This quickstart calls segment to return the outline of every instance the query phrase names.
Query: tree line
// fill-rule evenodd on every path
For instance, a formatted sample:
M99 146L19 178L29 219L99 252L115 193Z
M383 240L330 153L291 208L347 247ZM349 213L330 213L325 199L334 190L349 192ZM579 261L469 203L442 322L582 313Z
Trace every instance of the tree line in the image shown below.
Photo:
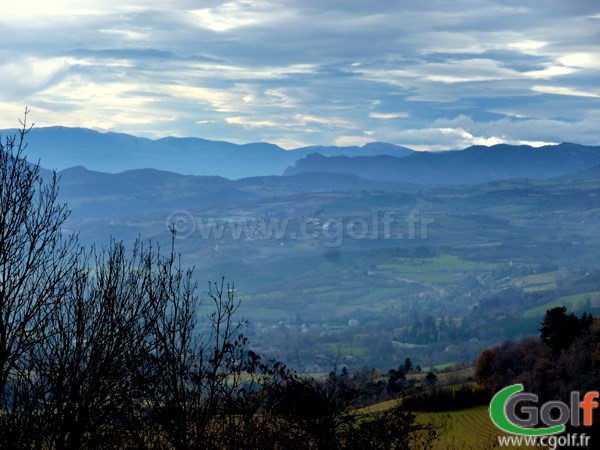
M489 398L501 389L514 383L522 383L527 391L538 395L540 405L548 401L559 400L569 403L571 391L587 392L597 391L600 384L600 321L585 313L578 317L562 305L548 310L541 323L539 337L529 337L519 341L506 341L496 347L484 350L477 359L475 365L475 379L487 393ZM583 433L595 437L600 436L600 413L594 410L594 426L568 430L571 432Z

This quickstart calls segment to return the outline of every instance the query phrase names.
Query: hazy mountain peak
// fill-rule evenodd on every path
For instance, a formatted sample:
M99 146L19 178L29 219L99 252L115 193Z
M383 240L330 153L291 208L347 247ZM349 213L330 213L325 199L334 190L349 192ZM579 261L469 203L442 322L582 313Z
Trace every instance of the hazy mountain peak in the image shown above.
M410 150L390 144L372 143L362 147L327 147L319 146L303 148L287 151L274 144L263 142L237 144L225 141L215 141L192 137L183 138L175 137L167 137L155 140L133 136L128 134L111 132L101 132L84 128L74 128L59 126L33 129L27 138L29 145L27 153L30 160L35 161L39 160L43 166L58 171L77 166L83 166L90 170L111 173L117 173L134 169L149 168L191 175L218 175L233 179L253 176L280 175L287 167L314 151L330 155L364 155L393 154L401 157L410 154Z
M490 146L473 146L461 151L452 151L435 153L423 152L414 152L409 156L402 158L389 155L348 157L335 156L331 157L313 154L296 162L294 166L288 168L284 174L289 175L306 172L351 173L367 179L400 182L434 184L465 184L519 178L541 179L554 177L581 170L600 164L600 147L566 144L536 148L524 145L516 146L505 144Z

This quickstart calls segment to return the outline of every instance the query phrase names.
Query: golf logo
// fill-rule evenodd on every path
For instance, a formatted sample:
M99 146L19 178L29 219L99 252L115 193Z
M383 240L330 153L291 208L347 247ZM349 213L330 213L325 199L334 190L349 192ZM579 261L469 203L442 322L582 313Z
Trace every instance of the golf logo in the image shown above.
M523 384L514 384L500 390L491 400L489 408L490 417L495 426L505 432L517 435L528 436L545 436L563 433L568 422L575 427L582 425L588 427L592 425L593 419L593 410L598 408L599 404L597 400L600 396L599 391L590 391L584 394L582 401L580 392L576 391L571 392L569 404L559 401L551 401L544 403L540 407L536 406L539 400L536 394L524 392ZM580 410L583 410L583 421L581 417Z

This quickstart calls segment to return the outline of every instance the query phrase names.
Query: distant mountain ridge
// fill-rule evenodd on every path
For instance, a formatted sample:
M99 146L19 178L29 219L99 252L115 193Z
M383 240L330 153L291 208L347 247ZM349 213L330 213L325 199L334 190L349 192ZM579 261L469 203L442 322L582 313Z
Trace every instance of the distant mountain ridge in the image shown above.
M380 182L362 179L354 175L346 174L309 173L290 176L263 176L232 180L217 176L203 176L185 175L152 169L136 169L115 174L93 171L77 166L58 172L60 201L66 202L72 209L74 219L106 217L134 217L169 212L180 209L187 210L210 207L223 207L231 203L258 200L276 196L299 195L308 193L395 189L403 187L401 184ZM42 168L42 177L50 176L51 172Z
M371 157L349 157L345 156L329 157L314 153L298 161L295 165L286 169L285 174L290 175L309 172L344 173L353 174L365 179L422 184L472 184L516 178L545 179L587 169L600 164L600 148L569 143L554 146L534 147L527 146L495 145L491 147L475 146L460 151L432 152L416 152L402 158L386 155Z
M240 145L224 141L212 141L204 139L167 137L155 140L118 133L105 133L83 128L48 127L34 128L27 136L27 156L30 162L40 161L42 167L59 171L74 167L86 167L91 173L102 172L106 175L141 169L153 169L158 171L189 175L222 177L230 180L261 176L289 175L311 173L350 174L366 180L414 184L469 184L517 178L545 179L585 170L600 165L600 148L569 143L542 147L516 146L501 144L489 147L475 146L466 149L440 152L416 152L407 148L379 142L370 143L360 147L313 146L287 150L271 143L252 143ZM0 131L4 136L9 131Z
M388 154L400 157L413 153L411 149L383 143L373 143L360 147L330 147L318 146L286 150L276 145L267 143L252 143L241 145L223 141L214 141L198 138L185 138L167 137L155 140L119 133L105 133L83 128L52 127L42 128L34 127L27 136L28 148L26 153L30 161L40 161L42 166L59 171L75 166L83 166L93 171L116 173L128 170L149 168L191 175L216 175L234 179L256 176L281 175L288 166L314 152L330 156L349 155L360 155L371 156ZM14 130L3 130L1 134L14 133Z

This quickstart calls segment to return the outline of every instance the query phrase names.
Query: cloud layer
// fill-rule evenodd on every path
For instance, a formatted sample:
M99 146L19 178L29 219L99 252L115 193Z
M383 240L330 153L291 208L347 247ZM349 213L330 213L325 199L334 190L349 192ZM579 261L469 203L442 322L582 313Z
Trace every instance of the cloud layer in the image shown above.
M149 137L194 136L238 142L269 141L287 148L316 144L361 144L371 141L385 141L424 150L437 150L500 142L537 144L566 141L600 145L598 122L600 118L600 4L595 0L536 0L528 2L509 0L402 1L272 0L118 2L113 0L59 1L52 2L4 0L0 6L0 85L0 127L13 127L26 104L38 126L63 125L126 132Z

